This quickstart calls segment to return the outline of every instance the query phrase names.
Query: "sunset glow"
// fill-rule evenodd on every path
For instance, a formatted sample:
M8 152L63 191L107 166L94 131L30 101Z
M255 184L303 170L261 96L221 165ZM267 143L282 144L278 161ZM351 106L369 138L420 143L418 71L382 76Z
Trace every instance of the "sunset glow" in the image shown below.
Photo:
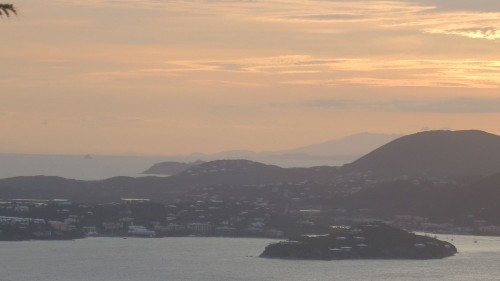
M0 113L1 151L31 153L157 154L164 155L237 149L262 150L284 149L323 141L359 132L406 134L426 129L478 129L500 134L500 1L495 8L491 1L471 1L474 5L444 0L385 1L213 0L170 1L140 0L115 1L109 0L12 0L19 12L18 18L3 19L0 27L4 35L0 50Z

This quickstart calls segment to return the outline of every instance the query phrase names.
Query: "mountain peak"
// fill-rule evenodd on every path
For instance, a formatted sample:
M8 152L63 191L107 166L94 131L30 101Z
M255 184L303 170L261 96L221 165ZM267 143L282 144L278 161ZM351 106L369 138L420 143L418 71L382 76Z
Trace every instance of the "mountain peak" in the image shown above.
M477 130L470 130L454 131L441 130L437 131L428 131L416 133L399 138L379 148L350 164L344 166L345 170L365 172L369 171L381 176L400 176L404 175L439 176L487 175L500 171L500 136Z

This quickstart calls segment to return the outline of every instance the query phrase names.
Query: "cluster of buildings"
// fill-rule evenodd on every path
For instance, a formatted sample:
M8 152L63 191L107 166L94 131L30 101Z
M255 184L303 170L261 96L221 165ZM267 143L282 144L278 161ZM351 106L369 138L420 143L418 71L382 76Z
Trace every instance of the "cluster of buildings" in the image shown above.
M500 226L496 225L493 225L482 219L478 219L473 216L469 216L467 224L457 225L452 222L432 222L428 219L420 216L404 215L395 215L391 221L391 224L398 227L410 230L441 234L466 234L487 235L491 235L495 236L500 235Z
M366 179L365 175L352 175L335 183L291 182L282 182L249 186L224 185L202 186L194 187L182 193L168 202L153 202L149 199L124 198L117 202L95 204L77 203L62 199L44 200L16 199L0 202L0 240L15 232L23 238L65 238L85 236L136 236L147 237L186 236L191 235L200 236L269 237L279 238L302 234L318 234L327 232L331 225L348 225L375 220L382 220L407 229L434 232L474 233L500 235L500 227L478 219L472 219L468 226L455 226L452 222L436 223L422 217L405 215L380 218L368 209L349 210L336 206L332 206L332 199L348 195L375 186L378 182ZM416 179L411 184L420 184Z
M3 234L15 232L21 238L41 239L64 238L66 234L70 234L86 236L131 236L148 237L181 236L193 235L200 236L226 236L283 237L286 232L275 226L273 222L275 213L262 201L251 204L236 203L228 204L223 201L215 201L179 202L175 204L152 203L147 200L132 200L126 199L119 203L99 204L92 205L67 202L63 204L53 201L39 202L39 200L8 201L0 204L0 239Z

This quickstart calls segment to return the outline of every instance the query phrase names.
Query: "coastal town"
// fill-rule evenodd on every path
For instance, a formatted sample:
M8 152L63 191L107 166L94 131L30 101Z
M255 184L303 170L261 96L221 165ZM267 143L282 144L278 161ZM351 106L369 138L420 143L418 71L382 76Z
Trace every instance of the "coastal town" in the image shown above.
M308 234L328 234L333 226L350 225L374 221L381 221L407 230L437 233L500 235L500 226L472 216L464 223L456 224L452 221L446 222L434 222L425 217L406 214L399 214L391 216L377 217L368 209L349 210L335 207L328 203L330 199L339 195L319 186L303 183L294 183L295 189L286 184L273 187L262 187L267 193L256 190L242 194L236 187L205 187L193 190L168 202L156 202L152 199L124 198L116 202L96 204L89 204L74 202L64 199L39 200L31 199L13 199L0 201L0 240L59 239L72 239L92 236L137 237L198 236L285 238ZM336 192L349 192L346 190Z

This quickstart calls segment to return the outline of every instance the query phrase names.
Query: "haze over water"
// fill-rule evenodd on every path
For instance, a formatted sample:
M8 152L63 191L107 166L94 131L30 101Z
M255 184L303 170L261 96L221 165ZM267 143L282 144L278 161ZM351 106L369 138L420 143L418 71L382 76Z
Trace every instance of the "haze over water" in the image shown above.
M39 175L50 176L56 176L81 180L98 180L118 176L132 176L130 177L146 176L140 173L159 161L163 161L163 157L107 156L94 156L90 159L86 159L83 155L51 155L7 154L0 154L0 178L5 178L21 176L35 176Z
M497 280L500 275L497 258L500 253L500 238L494 237L453 236L440 236L446 240L453 239L459 250L459 254L448 259L419 261L409 260L366 260L344 261L313 261L265 259L257 257L268 243L274 241L267 239L202 238L123 239L117 238L91 238L73 241L48 241L0 242L0 255L2 259L0 266L0 281L23 281L27 280L50 281L158 281L162 280L207 281L261 280L272 281L286 280L293 281L357 281L361 280L382 281L410 281L414 280L441 281L488 281Z

